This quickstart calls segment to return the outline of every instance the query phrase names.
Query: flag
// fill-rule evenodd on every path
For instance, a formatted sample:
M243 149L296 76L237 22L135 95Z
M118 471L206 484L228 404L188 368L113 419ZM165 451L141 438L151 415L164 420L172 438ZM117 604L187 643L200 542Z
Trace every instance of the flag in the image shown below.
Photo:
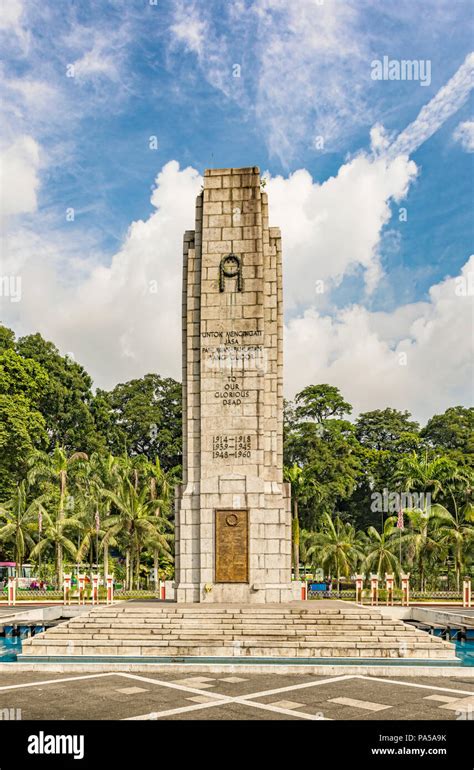
M404 518L403 511L401 508L398 514L398 515L396 527L402 530L404 529Z
M95 517L95 528L97 533L99 532L100 526L100 519L98 510L96 510Z
M38 531L40 535L42 531L42 512L43 511L39 510L38 515Z

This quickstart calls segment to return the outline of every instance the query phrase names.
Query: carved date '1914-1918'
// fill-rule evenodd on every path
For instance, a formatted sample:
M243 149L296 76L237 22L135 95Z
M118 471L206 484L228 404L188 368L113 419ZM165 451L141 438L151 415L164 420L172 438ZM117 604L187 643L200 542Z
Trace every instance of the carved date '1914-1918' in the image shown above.
M212 453L213 459L241 459L250 458L252 447L252 437L249 435L234 435L222 434L213 436L212 445Z

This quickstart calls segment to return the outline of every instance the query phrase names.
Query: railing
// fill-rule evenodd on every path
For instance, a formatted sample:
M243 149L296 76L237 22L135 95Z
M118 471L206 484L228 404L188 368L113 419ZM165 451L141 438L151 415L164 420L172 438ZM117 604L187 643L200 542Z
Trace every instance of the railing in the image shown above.
M39 599L54 600L63 598L63 592L56 590L44 590L36 589L32 590L26 589L17 589L16 594L17 601L18 600L34 601ZM5 588L0 596L6 598L7 592Z
M26 589L17 589L16 596L17 600L25 601L48 600L62 600L64 596L63 591L54 590L36 589L32 590ZM123 588L115 590L114 595L116 599L148 598L153 599L160 598L160 593L158 589L156 591L152 589L128 590ZM77 599L78 594L77 587L71 588L71 600ZM106 590L102 585L99 589L99 599L105 598L106 594ZM90 598L91 588L88 586L85 590L85 599ZM6 588L0 594L0 598L6 598L7 594Z
M461 591L418 591L412 590L410 593L410 601L423 600L439 600L462 601L462 595ZM356 594L355 589L345 589L338 591L334 589L330 591L312 591L308 589L308 599L344 599L355 600ZM394 602L401 602L402 594L401 589L394 589ZM385 602L386 598L386 590L381 588L379 591L379 603ZM363 600L370 602L370 589L364 589L363 596Z
M355 590L343 590L337 591L337 588L330 591L312 591L308 589L308 599L332 599L336 598L339 599L345 598L346 599L355 599L356 594Z
M115 599L138 598L160 598L160 594L158 588L156 591L152 590L144 590L146 589L134 590L119 589L114 592Z

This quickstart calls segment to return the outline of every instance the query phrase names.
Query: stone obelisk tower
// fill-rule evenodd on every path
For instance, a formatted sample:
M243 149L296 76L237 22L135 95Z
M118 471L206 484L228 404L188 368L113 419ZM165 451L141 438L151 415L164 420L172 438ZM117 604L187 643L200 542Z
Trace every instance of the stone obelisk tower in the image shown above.
M291 518L289 490L282 477L282 421L283 405L282 382L282 281L281 238L279 228L269 228L267 195L261 191L259 168L205 170L203 192L197 197L195 229L184 234L183 309L183 484L178 490L176 504L176 597L180 602L280 602L298 598L298 584L291 585Z

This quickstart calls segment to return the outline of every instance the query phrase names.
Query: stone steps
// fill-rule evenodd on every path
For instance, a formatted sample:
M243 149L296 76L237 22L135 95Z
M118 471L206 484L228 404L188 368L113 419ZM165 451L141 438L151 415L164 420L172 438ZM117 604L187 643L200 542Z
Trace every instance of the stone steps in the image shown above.
M112 630L108 629L103 630L93 629L74 631L73 637L78 638L102 637L107 638L161 638L165 640L185 638L207 638L214 637L223 639L234 638L253 638L263 636L269 639L311 639L316 638L320 639L351 638L357 639L378 637L390 640L403 638L407 639L421 639L422 637L414 633L392 632L386 635L380 630L375 629L364 633L345 633L341 631L333 634L325 634L317 632L293 633L286 631L278 634L260 630L245 631L239 630L224 632L215 631L211 632L192 631L172 632L165 634L156 631L145 634L139 632L135 629ZM48 632L48 638L72 637L71 630L59 630ZM427 635L423 632L423 639ZM40 637L36 634L35 638Z
M406 646L402 650L392 645L340 642L340 644L320 645L305 643L293 644L272 642L267 645L261 642L253 642L249 641L230 647L218 641L207 640L205 646L201 643L193 643L170 645L166 642L147 644L142 640L138 645L112 642L107 640L89 640L91 644L72 642L37 644L29 654L36 656L66 657L71 656L168 657L220 657L224 658L239 657L273 657L292 658L296 657L317 658L411 658L437 660L454 659L454 655L448 656L445 650L433 648L431 644ZM22 659L28 660L28 655L23 654Z
M331 634L340 631L358 631L371 630L375 624L334 624L329 626L316 624L306 624L298 626L281 624L277 626L269 626L264 624L245 625L236 623L224 625L215 624L179 625L181 630L200 630L204 633L215 630L226 631L242 630L246 632L263 629L278 634L284 629L290 630L295 633L316 632ZM109 623L77 622L68 626L77 630L98 629L120 629L124 628L124 623ZM176 629L176 624L165 625L159 624L138 624L134 623L132 627L138 632L159 631L166 633ZM392 631L400 631L399 627L394 624L377 624L377 628L381 628L388 633ZM407 633L415 633L416 629L407 626Z
M397 620L383 617L377 611L351 606L322 607L290 606L256 608L252 607L190 607L162 605L121 605L119 606L94 608L85 615L80 615L45 632L24 641L22 659L27 660L29 656L65 657L70 656L177 657L184 656L207 657L252 657L411 658L447 660L456 658L454 645L420 631Z

